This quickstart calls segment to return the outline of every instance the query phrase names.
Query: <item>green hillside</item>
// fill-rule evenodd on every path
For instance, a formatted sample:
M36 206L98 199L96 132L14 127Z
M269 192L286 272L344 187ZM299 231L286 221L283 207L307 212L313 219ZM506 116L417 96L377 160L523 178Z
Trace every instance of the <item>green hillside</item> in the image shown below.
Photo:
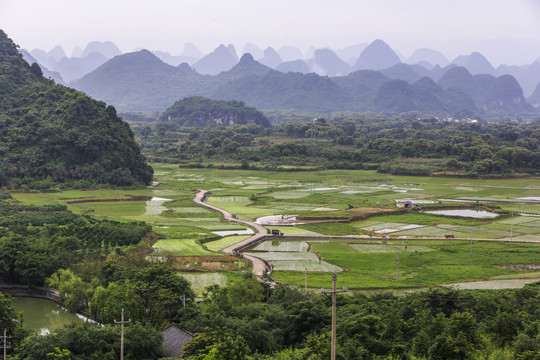
M153 171L141 154L127 123L117 116L115 108L90 98L82 93L66 87L44 78L37 63L30 65L24 61L15 44L0 29L0 186L47 188L57 183L69 183L83 186L88 184L105 183L119 185L148 184L152 179Z
M247 106L242 102L233 100L229 101L223 101L213 100L202 97L190 97L176 102L161 115L160 120L173 122L181 126L194 126L246 124L256 124L265 127L270 126L270 122L263 113L251 107Z

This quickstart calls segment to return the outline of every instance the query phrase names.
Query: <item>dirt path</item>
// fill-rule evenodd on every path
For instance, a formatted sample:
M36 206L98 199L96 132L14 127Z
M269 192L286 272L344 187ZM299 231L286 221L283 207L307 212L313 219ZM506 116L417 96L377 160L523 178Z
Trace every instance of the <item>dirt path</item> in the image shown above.
M221 213L224 220L238 223L255 229L256 233L250 237L226 248L222 249L222 251L228 254L233 254L238 252L247 245L256 241L268 235L267 229L262 225L249 221L242 220L235 218L231 212L206 203L209 192L206 190L199 190L193 200L193 201L198 204L209 210ZM253 273L258 276L262 276L267 270L267 263L263 260L257 257L241 254L246 258L252 262Z

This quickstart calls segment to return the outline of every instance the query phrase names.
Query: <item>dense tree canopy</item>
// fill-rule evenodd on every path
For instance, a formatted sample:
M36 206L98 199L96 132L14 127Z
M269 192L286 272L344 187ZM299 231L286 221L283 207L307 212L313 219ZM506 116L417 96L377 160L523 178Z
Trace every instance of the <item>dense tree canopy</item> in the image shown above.
M318 168L375 169L387 173L416 175L439 174L470 176L507 176L518 173L536 174L540 168L540 122L487 122L482 120L468 121L450 121L431 118L418 118L417 114L411 114L397 119L347 115L335 116L331 119L301 120L285 122L266 129L253 124L211 128L179 127L170 123L135 125L135 130L140 136L141 147L146 155L158 161L196 165L204 161L230 163L233 159L243 166L253 166L257 168L276 168L283 165Z
M70 212L62 205L40 206L31 206L18 204L9 199L0 199L0 281L8 283L19 283L33 285L43 285L46 278L50 276L60 268L66 268L72 263L80 260L85 256L105 256L111 252L117 247L138 244L144 236L151 230L150 226L140 222L122 223L115 221L99 220L83 215L77 215Z
M128 125L118 117L114 108L92 99L82 93L54 83L42 77L41 73L24 61L15 44L0 29L0 185L19 187L24 185L36 188L48 188L57 183L71 182L80 184L105 183L117 185L147 184L151 182L153 172L141 154Z
M218 125L247 124L254 124L268 127L270 123L264 114L240 101L223 101L213 100L202 97L188 97L176 102L162 113L160 117L160 121L168 121L180 126L195 126Z

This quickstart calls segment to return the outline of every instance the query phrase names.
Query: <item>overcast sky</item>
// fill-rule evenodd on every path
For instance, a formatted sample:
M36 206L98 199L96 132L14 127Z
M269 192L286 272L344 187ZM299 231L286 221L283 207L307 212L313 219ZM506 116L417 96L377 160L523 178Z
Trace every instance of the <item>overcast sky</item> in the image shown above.
M405 56L409 56L416 48L429 47L442 52L451 60L456 56L478 50L488 57L495 66L501 63L526 64L540 57L540 0L188 0L0 0L0 26L18 45L29 50L39 48L47 51L60 44L69 56L74 46L84 47L89 41L113 41L124 53L139 48L168 51L174 54L180 54L186 41L194 43L204 52L209 52L220 44L234 44L239 53L248 41L261 48L288 45L298 46L304 53L311 46L337 49L352 45L381 39Z

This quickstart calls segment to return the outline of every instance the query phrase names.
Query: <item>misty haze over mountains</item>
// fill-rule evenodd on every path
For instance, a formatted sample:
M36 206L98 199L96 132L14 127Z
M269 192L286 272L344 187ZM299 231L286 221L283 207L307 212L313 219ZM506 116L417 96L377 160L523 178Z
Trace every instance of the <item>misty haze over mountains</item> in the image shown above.
M526 66L502 65L496 68L479 51L461 55L451 60L435 49L419 48L407 58L395 51L382 40L378 39L369 44L359 44L336 50L310 48L305 55L295 46L283 46L277 49L270 47L262 49L251 43L246 44L240 53L232 44L219 46L208 54L203 54L193 43L186 43L181 54L177 56L161 51L142 51L124 54L111 42L91 42L84 49L75 48L69 58L59 45L48 52L38 49L21 51L28 62L39 62L45 75L60 83L68 84L96 98L110 103L122 110L161 111L183 96L201 95L221 99L230 99L232 94L251 105L265 109L278 108L298 108L301 100L309 104L332 91L343 96L334 103L315 110L437 111L446 112L460 111L459 106L471 106L470 111L486 111L529 112L534 110L527 102L539 107L540 59ZM402 105L388 104L381 100L387 93L393 101L400 96ZM281 96L291 96L298 101L277 99L278 95L269 93L280 88L282 92ZM310 84L310 89L292 86L291 82ZM155 89L144 96L147 88ZM271 88L264 91L261 84ZM244 60L244 54L251 54ZM469 100L460 97L464 94Z

